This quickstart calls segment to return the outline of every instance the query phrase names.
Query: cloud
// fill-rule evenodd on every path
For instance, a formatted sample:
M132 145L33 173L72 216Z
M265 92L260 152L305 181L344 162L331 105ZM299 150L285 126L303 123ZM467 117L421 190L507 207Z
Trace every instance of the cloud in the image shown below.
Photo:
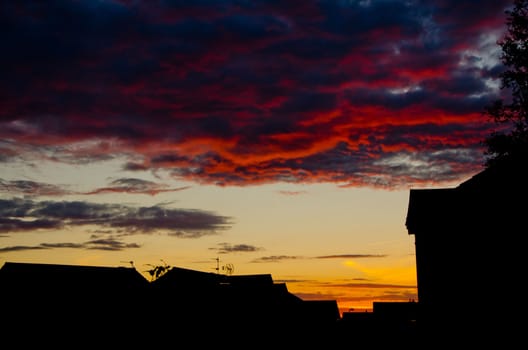
M0 252L13 252L18 251L37 250L48 249L48 248L41 246L25 246L17 245L19 246L14 246L0 247Z
M312 259L340 259L347 258L345 259L355 258L353 259L360 258L383 258L388 256L384 254L336 254L334 255L328 255L311 257L301 256L290 256L286 255L272 256L266 256L262 257L252 260L252 262L257 263L266 263L279 262L287 260Z
M392 188L445 183L464 178L480 169L485 159L480 141L492 128L482 117L483 108L502 93L496 85L501 66L494 39L501 36L505 28L504 9L511 4L509 0L456 3L452 1L407 2L397 1L364 2L350 1L195 1L187 2L109 1L41 2L29 0L3 4L0 19L4 33L0 93L4 97L0 114L0 163L23 162L37 167L42 160L80 165L110 159L121 161L124 171L167 171L177 179L227 186L279 182L329 182L341 185ZM134 183L124 178L99 192L130 190L136 194L176 190L145 183ZM425 162L419 168L406 161L411 154ZM404 161L396 166L385 166L396 159ZM461 151L471 158L454 156ZM443 157L440 152L450 153L453 157Z
M124 193L147 194L153 196L163 192L173 192L185 190L190 188L190 186L185 186L177 188L167 188L166 185L140 179L134 178L120 178L111 182L111 186L107 187L99 188L92 191L86 192L83 194L93 195L91 194L112 193Z
M161 204L148 207L136 207L114 204L103 204L78 201L36 201L20 199L0 199L0 232L5 233L30 231L36 229L55 229L78 226L97 226L101 228L132 234L147 234L156 232L184 238L196 238L206 235L216 234L230 227L232 218L218 215L209 211L186 209L174 209ZM93 245L97 246L101 241L92 241Z
M107 238L103 239L93 239L84 243L85 249L101 250L105 250L118 251L131 248L140 248L141 246L136 243L125 243L118 240L114 238Z
M217 251L217 253L222 254L241 252L254 252L262 250L263 249L252 245L244 244L237 244L233 245L228 243L219 243L219 247L213 247L208 249Z
M251 262L256 263L266 263L279 262L287 260L291 260L302 259L302 257L295 256L279 255L275 255L271 256L268 256L260 257L251 261Z
M16 195L21 194L25 196L30 196L34 197L41 196L60 196L77 194L78 195L91 195L109 193L147 194L153 196L165 192L175 192L185 190L191 188L191 186L184 186L176 188L169 188L168 185L135 178L120 178L112 181L108 187L99 188L86 192L79 192L67 189L63 186L27 180L4 180L0 178L0 192Z
M277 192L281 193L280 194L288 196L293 196L302 195L308 193L305 191L288 191L282 190Z
M339 254L337 255L332 255L318 256L314 258L317 259L332 259L351 258L355 259L358 258L380 258L387 257L387 255L379 254Z
M73 193L65 189L60 186L39 182L28 180L11 180L13 181L4 180L0 178L0 192L12 194L21 194L29 196L61 196Z
M417 287L414 285L400 285L394 284L372 283L346 283L344 284L337 284L335 285L340 287L361 288L378 288L403 289L412 289Z
M87 249L96 250L119 251L131 248L140 248L141 246L135 243L126 243L114 238L108 238L104 239L94 239L81 243L44 243L34 246L14 246L0 247L0 252L6 252L25 251L32 250L55 249L60 249L64 248L73 249Z

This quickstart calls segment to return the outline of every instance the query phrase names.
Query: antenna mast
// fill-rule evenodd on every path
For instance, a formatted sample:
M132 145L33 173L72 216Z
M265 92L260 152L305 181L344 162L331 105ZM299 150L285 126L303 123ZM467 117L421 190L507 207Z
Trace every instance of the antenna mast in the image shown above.
M220 270L224 271L226 275L232 275L234 271L234 265L229 263L220 267L219 261L220 263L220 259L217 257L216 259L215 257L216 263L216 267L213 269L215 269L217 274L220 274Z
M129 263L130 264L133 269L134 267L134 262L132 261L121 261L121 263Z

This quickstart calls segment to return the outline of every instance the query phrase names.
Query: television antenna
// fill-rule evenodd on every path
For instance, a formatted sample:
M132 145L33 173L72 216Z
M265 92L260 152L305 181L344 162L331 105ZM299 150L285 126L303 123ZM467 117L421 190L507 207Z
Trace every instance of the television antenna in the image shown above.
M215 269L217 274L220 274L220 270L221 270L227 275L232 275L234 271L234 265L229 263L221 266L220 268L220 260L217 256L217 258L215 258L216 262L216 268L215 266L214 271Z
M132 261L119 261L122 263L129 263L130 264L133 269L134 267L134 262Z
M232 275L234 271L234 265L230 263L226 264L227 265L222 266L222 270L224 270L227 276L228 275Z
M215 258L216 262L216 267L213 269L215 269L217 274L218 274L220 269L219 266L219 261L220 261L218 257Z

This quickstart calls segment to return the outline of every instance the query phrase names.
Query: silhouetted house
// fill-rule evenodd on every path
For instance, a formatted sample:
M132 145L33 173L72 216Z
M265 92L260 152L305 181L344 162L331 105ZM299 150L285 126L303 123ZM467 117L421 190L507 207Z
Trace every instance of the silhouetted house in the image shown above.
M400 322L404 322L416 320L418 311L418 306L417 302L412 301L406 302L386 302L375 301L373 304L373 312L378 318L388 320L392 320Z
M247 326L253 324L291 322L301 312L303 304L302 300L289 292L284 284L275 284L270 274L248 275L223 275L215 273L172 267L168 272L151 283L155 293L163 298L165 306L164 310L172 315L173 320L187 324L194 322L203 326L205 322L210 327L232 324Z
M133 268L19 263L6 262L0 270L0 296L4 306L2 316L11 323L7 329L16 330L21 327L33 332L41 329L48 333L68 333L70 337L85 337L84 333L111 334L112 341L134 345L136 341L163 341L163 335L169 334L181 341L193 340L197 344L211 340L217 345L221 340L233 345L234 338L224 338L230 332L239 332L245 336L237 341L253 336L262 344L264 340L271 342L287 339L298 342L304 339L324 339L320 326L333 324L340 315L335 301L304 301L288 291L286 284L274 282L270 274L246 275L224 275L181 268L172 267L153 281L149 282ZM319 330L314 332L306 334L306 329Z
M274 282L270 274L239 275L226 275L173 267L163 275L151 283L153 292L159 300L164 300L160 304L160 319L169 319L174 329L170 331L174 334L193 333L196 329L205 330L210 337L228 338L226 340L229 345L237 344L251 347L261 347L265 344L271 345L282 344L287 340L290 345L326 340L326 335L330 333L327 326L334 326L339 313L336 301L305 301L288 291L286 284ZM247 344L243 339L252 339Z
M528 205L527 186L528 175L525 162L487 168L454 188L428 189L411 189L410 193L406 224L409 234L415 235L415 243L419 312L418 322L431 329L447 331L451 329L462 333L472 328L481 333L512 321L509 316L517 301L524 298L517 285L519 278L525 274L523 269L525 252L521 242L528 231L527 226Z
M378 327L387 331L394 333L398 333L403 335L410 334L415 331L418 314L418 303L414 301L404 302L382 302L378 301L373 303L373 313L377 322Z
M2 322L10 323L2 329L11 329L17 332L24 330L28 332L45 331L55 337L66 333L70 336L83 332L90 333L107 330L124 325L137 325L139 329L146 314L146 308L142 303L148 290L148 281L133 268L123 267L105 267L47 264L5 262L0 271L0 300L2 304Z
M416 323L418 308L418 303L413 301L407 302L373 302L373 310L370 312L344 312L340 323L347 326L353 331L361 335L367 334L371 335L393 333L391 334L400 333L406 336L412 335L416 328Z
M375 321L373 312L363 311L362 312L356 311L348 311L343 313L341 319L341 323L349 325L353 328L357 328L366 329L366 327L372 327Z
M10 290L16 290L18 293L29 289L43 292L48 291L63 293L75 292L88 293L99 291L112 291L119 292L141 288L148 286L148 282L135 268L121 267L109 267L74 265L10 262L5 262L0 271L0 277L3 287L3 291Z
M336 300L305 300L304 303L304 317L307 319L311 319L311 322L317 323L321 325L334 325L341 318L337 302Z

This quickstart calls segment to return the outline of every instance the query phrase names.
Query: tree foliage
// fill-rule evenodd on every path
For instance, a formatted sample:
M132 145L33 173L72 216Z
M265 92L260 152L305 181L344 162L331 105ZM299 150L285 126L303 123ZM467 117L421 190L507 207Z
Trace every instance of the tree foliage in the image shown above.
M146 264L152 267L150 270L144 272L148 272L151 277L151 281L155 280L163 275L171 269L171 266L166 264L162 259L163 265L158 265Z
M487 147L486 154L486 165L490 166L507 161L528 161L528 0L514 0L512 7L506 11L506 17L507 32L497 43L502 48L501 60L506 69L500 74L501 84L501 89L507 89L511 94L508 99L498 99L485 108L485 113L496 123L504 127L499 131L494 131L485 139L484 143Z

